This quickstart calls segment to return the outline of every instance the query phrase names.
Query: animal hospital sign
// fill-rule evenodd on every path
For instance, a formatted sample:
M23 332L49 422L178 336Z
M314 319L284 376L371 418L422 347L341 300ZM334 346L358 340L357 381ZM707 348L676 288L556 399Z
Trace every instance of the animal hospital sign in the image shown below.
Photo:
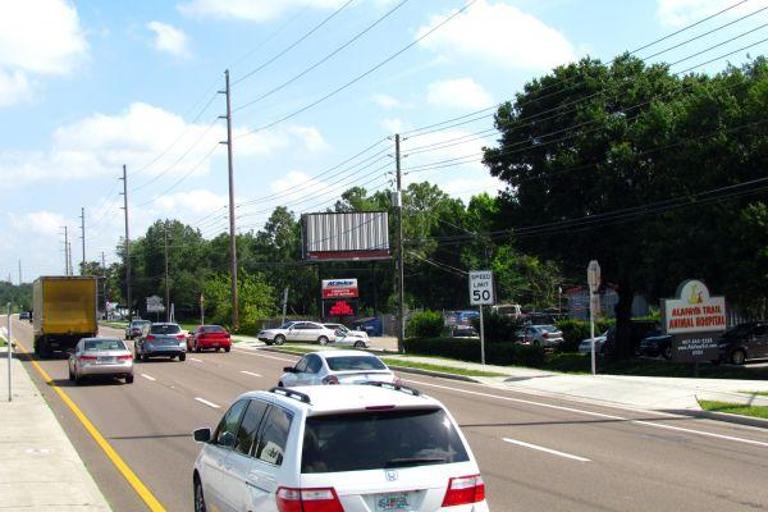
M669 334L680 334L724 331L726 327L725 297L716 297L710 296L708 288L703 282L696 280L687 280L678 287L677 298L664 300L664 319L665 331Z

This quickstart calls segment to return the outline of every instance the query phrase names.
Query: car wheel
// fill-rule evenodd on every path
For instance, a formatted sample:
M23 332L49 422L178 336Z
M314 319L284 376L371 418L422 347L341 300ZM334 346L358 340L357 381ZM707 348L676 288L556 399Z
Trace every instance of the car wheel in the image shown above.
M183 353L178 356L180 362L181 360L182 362L186 360L186 355L187 354Z
M225 349L224 349L226 353L229 353L231 349L231 347L227 346L229 347L225 347Z
M281 335L276 335L273 341L275 345L283 345L285 342L285 336Z
M74 381L76 385L81 385L83 382L83 377L82 377L76 372L75 371L74 377Z
M69 374L69 381L74 381L75 379L75 377L73 373L71 368L70 367L68 372Z
M131 375L127 375L125 378L125 383L128 384L132 384L134 381L134 377L131 373Z
M149 356L146 354L142 354L141 357L142 362L146 362L149 361Z
M199 353L202 352L202 348L196 342L195 345L195 352Z
M319 345L326 345L328 342L328 338L324 336L320 336L317 341Z
M672 350L671 346L666 346L662 351L662 357L667 360L670 360L672 356Z
M354 343L354 348L363 349L367 347L363 341L358 341Z
M736 365L741 365L745 364L746 359L746 355L744 351L742 350L735 350L731 355L731 362Z
M194 482L194 497L195 501L194 506L195 512L206 512L207 509L205 501L201 482L196 478Z

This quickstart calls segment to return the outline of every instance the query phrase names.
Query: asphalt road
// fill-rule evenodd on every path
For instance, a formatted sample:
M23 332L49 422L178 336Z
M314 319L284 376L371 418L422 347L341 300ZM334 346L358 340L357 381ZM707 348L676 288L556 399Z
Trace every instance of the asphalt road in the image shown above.
M460 423L477 458L486 483L488 499L493 511L705 511L768 510L768 431L706 420L619 409L511 392L505 389L427 377L406 376L410 383L444 402ZM189 354L186 363L162 361L136 364L134 385L105 382L76 387L68 383L65 359L40 362L44 368L66 392L165 507L173 511L192 510L191 467L199 449L188 434L198 426L214 426L233 399L244 391L274 386L282 368L296 360L292 356L261 351L251 352L236 348L230 353ZM146 507L65 405L27 361L25 365L53 409L108 500L117 511L139 511ZM29 350L33 344L30 324L16 321L15 336ZM120 334L114 329L104 329L105 334Z

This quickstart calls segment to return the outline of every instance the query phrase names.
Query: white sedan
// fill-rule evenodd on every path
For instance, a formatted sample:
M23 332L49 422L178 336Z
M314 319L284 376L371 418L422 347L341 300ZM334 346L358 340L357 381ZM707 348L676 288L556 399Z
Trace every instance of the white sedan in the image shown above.
M295 366L283 368L285 373L279 379L278 386L285 387L337 384L359 384L369 381L390 383L396 385L401 383L400 379L393 373L381 359L374 355L365 352L346 350L326 351L309 353L303 356Z
M356 348L369 348L369 339L368 335L365 331L355 330L351 330L342 324L326 323L324 326L335 331L335 344L340 345L350 345Z
M316 343L323 345L336 340L336 331L328 328L319 323L306 321L294 321L288 322L277 328L263 330L258 334L258 339L269 345L281 345L287 341L294 342L301 342Z

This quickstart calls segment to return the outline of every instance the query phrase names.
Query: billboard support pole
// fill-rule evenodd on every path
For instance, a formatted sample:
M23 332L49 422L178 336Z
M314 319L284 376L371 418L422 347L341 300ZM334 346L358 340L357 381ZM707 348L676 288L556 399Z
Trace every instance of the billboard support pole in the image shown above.
M8 402L12 402L12 374L13 352L13 344L11 316L11 311L12 309L10 301L7 305L7 337L8 371Z
M403 231L404 211L403 207L402 192L401 156L400 147L400 134L395 134L396 183L397 187L396 197L397 197L398 224L397 237L397 268L398 276L397 280L398 286L398 353L404 353L405 325L405 311L404 302L405 298L404 287L404 262Z

